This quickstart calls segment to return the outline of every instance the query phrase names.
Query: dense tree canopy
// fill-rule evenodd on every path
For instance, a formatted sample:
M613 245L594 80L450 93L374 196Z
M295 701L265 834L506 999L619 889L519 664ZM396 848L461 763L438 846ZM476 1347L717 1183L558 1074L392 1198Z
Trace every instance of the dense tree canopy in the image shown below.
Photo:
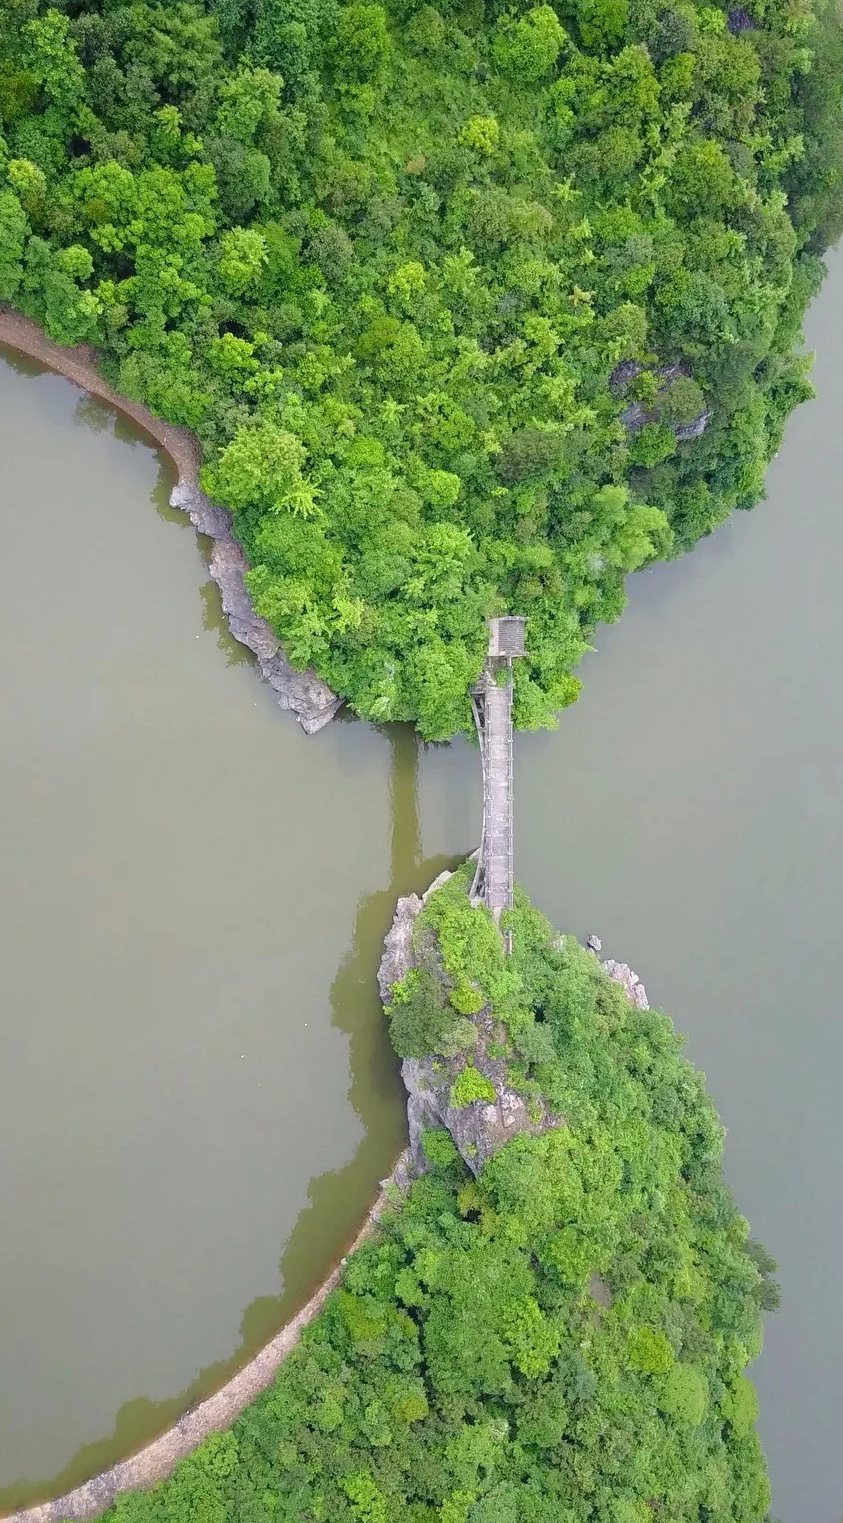
M589 954L553 930L522 898L510 916L515 951L508 960L486 911L469 907L464 873L431 898L418 929L439 969L434 997L459 1021L467 1003L496 1023L510 1082L551 1108L552 1129L511 1139L473 1179L445 1130L425 1134L428 1169L378 1233L348 1261L342 1282L268 1391L227 1432L212 1439L151 1494L120 1497L109 1523L504 1523L759 1523L769 1508L765 1468L754 1427L757 1400L743 1369L761 1348L760 1309L776 1299L764 1253L751 1241L720 1174L721 1128L704 1088L665 1015L633 1007ZM470 1061L460 1105L483 1104L487 1096ZM455 1050L445 1026L438 1049Z
M842 39L833 0L755 0L743 7L660 0L440 0L346 0L6 0L0 11L0 298L37 318L58 341L97 343L114 382L168 419L196 429L206 450L208 490L229 506L251 564L250 593L299 663L311 662L365 717L413 719L426 736L446 736L468 721L467 688L483 657L485 615L507 609L528 615L529 658L518 671L517 721L542 725L577 692L574 670L596 622L618 616L627 571L688 546L737 508L754 505L789 409L808 393L805 361L795 355L801 312L822 275L818 254L840 228Z

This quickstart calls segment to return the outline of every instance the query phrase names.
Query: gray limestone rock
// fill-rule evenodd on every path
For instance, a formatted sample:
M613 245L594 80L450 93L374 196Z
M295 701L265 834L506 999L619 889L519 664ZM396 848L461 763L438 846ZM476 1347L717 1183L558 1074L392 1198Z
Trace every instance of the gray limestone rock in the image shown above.
M377 975L381 999L384 1004L389 1004L392 987L406 976L413 963L412 942L412 930L415 919L422 907L422 899L416 894L399 897L392 924L384 940L384 948Z
M471 1059L495 1089L495 1101L477 1101L457 1109L449 1104L450 1088L465 1062L465 1054L452 1058L405 1058L402 1062L402 1077L407 1093L407 1110L411 1157L419 1173L426 1168L420 1140L423 1129L446 1126L469 1169L477 1176L486 1160L511 1137L524 1130L536 1134L565 1124L559 1117L551 1117L542 1105L531 1105L505 1083L506 1060L492 1060L486 1051L489 1040L500 1033L486 1013L477 1015L478 1042ZM399 898L392 924L387 934L377 980L382 1001L388 1005L393 986L407 975L414 964L413 924L427 898L452 875L446 871L439 876L421 898L414 894Z
M307 734L314 734L331 720L343 701L311 668L299 672L287 659L282 646L266 621L254 612L244 579L247 567L241 548L232 537L230 516L226 510L214 504L197 488L176 484L170 495L170 505L186 512L196 529L215 541L209 569L220 590L223 609L234 637L254 653L262 676L273 690L282 709L291 710Z
M508 1087L480 1050L472 1054L476 1066L495 1086L495 1101L479 1101L457 1108L449 1104L450 1085L465 1060L405 1059L402 1063L402 1078L408 1093L407 1107L410 1149L414 1165L421 1172L425 1166L420 1140L422 1129L434 1127L446 1127L466 1164L476 1177L488 1159L513 1136L525 1131L534 1135L566 1125L563 1119L549 1115L543 1106L530 1110L524 1098Z
M620 420L630 435L634 435L640 429L655 420L656 414L642 403L633 400L620 412ZM618 395L623 395L631 383L644 369L638 361L621 361L613 370L609 379L610 388ZM705 409L688 423L671 425L672 431L678 442L686 442L699 437L705 430L711 418L711 410ZM662 392L674 381L680 378L690 378L690 371L680 362L659 367L654 373L658 380L658 393Z
M649 1004L644 986L636 973L626 964L609 958L601 964L609 978L621 986L632 1004L643 1010L649 1009Z

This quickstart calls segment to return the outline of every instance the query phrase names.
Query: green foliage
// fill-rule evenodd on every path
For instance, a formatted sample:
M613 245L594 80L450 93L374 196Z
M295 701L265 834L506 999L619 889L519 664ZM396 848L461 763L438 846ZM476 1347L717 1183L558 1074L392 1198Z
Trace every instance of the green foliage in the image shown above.
M469 1015L477 1013L483 1007L483 996L467 979L462 978L454 989L452 989L449 996L450 1002L454 1008L462 1014Z
M644 425L637 433L630 446L630 457L638 465L644 467L654 467L671 456L676 452L675 436L666 424L654 422Z
M659 1331L647 1326L633 1326L629 1331L627 1342L627 1354L630 1367L636 1370L652 1374L662 1374L670 1370L673 1363L673 1352L667 1338Z
M252 508L273 514L287 511L307 517L315 511L314 492L303 481L302 470L305 460L305 447L292 433L267 420L240 430L221 454L215 467L206 471L206 483L209 490L224 498L236 512L246 513Z
M722 1410L736 1436L745 1437L750 1431L758 1415L757 1395L753 1386L742 1374L736 1378L734 1385L724 1393L721 1404Z
M11 190L0 191L0 301L12 302L16 298L23 276L23 258L28 230L27 220L19 199Z
M684 548L757 499L790 409L809 394L799 336L800 317L823 272L817 257L843 227L843 30L835 0L753 8L751 25L732 35L725 8L647 0L587 0L496 8L327 0L63 0L63 4L17 2L0 9L0 295L43 323L55 339L99 344L110 375L133 397L200 434L210 487L234 512L255 602L299 664L312 661L364 718L413 721L426 737L442 737L471 724L467 691L483 661L486 617L507 608L528 615L528 650L516 680L516 723L544 727L579 691L573 673L598 623L620 615L627 572ZM623 361L644 367L629 395L612 380ZM646 378L679 364L683 373L656 397ZM644 427L627 428L621 414L632 399L645 408ZM681 432L705 410L711 417L697 439Z
M674 1365L667 1376L659 1401L662 1410L679 1424L697 1427L702 1420L706 1408L708 1392L705 1378L693 1365L680 1363Z
M411 971L403 982L392 989L393 1002L389 1008L390 1034L393 1046L400 1057L422 1057L434 1052L450 1056L462 1049L472 1047L476 1040L475 1028L470 1022L459 1018L455 1012L461 1008L452 1000L450 1004L445 999L440 982L429 969L419 968Z
M459 142L484 154L492 154L499 144L500 138L500 130L498 120L493 116L471 116L464 124L459 133Z
M656 397L655 406L659 420L669 426L676 425L681 426L691 424L705 409L705 397L700 387L690 377L678 377Z
M555 63L566 35L551 5L543 4L532 8L516 19L508 16L501 18L493 35L491 47L492 58L503 73L511 75L523 83L534 83L547 73Z
M220 240L218 271L223 287L232 294L240 295L257 282L263 265L267 262L267 252L265 240L259 232L242 228L234 228L223 234Z
M742 1368L760 1350L761 1249L752 1245L720 1172L722 1132L703 1085L665 1015L636 1009L576 942L558 937L520 895L509 920L515 943L508 959L488 915L468 904L464 871L429 899L416 934L438 965L441 989L461 965L486 990L500 1025L518 1009L548 1036L541 1071L544 1096L568 1122L537 1136L519 1135L490 1157L477 1180L469 1176L447 1131L422 1133L427 1171L346 1264L342 1280L264 1395L245 1411L228 1435L216 1435L149 1494L118 1499L108 1523L217 1523L244 1518L351 1523L647 1523L654 1515L680 1523L762 1523L770 1506L763 1459L753 1428L757 1403Z
M390 41L386 13L379 4L354 3L340 7L337 14L333 43L333 53L337 79L349 81L367 81L381 73L389 57Z
M462 1108L476 1101L494 1102L495 1096L494 1087L488 1078L479 1072L470 1062L460 1072L450 1088L449 1103L453 1108Z

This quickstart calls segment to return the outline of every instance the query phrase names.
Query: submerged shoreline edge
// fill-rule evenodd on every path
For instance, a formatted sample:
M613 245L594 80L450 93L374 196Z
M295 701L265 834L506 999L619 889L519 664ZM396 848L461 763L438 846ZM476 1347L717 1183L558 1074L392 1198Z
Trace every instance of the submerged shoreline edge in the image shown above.
M404 1193L410 1179L410 1152L405 1147L390 1174L383 1182L363 1224L341 1258L308 1301L251 1360L216 1392L187 1410L177 1422L133 1455L121 1461L57 1498L25 1507L0 1519L0 1523L61 1523L61 1519L80 1523L103 1514L120 1492L149 1489L169 1476L179 1461L189 1455L213 1433L228 1428L250 1403L268 1388L285 1359L298 1344L303 1330L312 1322L340 1280L345 1259L366 1240L394 1199L397 1191Z
M0 343L38 362L118 410L144 430L173 463L178 478L170 494L170 505L185 512L196 530L215 541L209 571L220 591L223 608L232 636L254 653L262 677L274 691L280 708L292 711L306 734L314 734L330 722L344 701L310 668L299 672L288 662L281 643L266 621L255 613L244 581L247 566L243 552L233 536L229 511L209 500L199 485L201 451L197 437L186 428L164 422L143 405L120 395L99 373L97 351L83 344L67 348L50 339L34 320L0 304Z

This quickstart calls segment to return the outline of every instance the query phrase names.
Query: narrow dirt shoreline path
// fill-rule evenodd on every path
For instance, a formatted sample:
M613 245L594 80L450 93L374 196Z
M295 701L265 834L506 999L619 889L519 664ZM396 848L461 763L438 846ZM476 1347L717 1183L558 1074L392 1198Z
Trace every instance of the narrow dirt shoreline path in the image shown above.
M305 1327L313 1320L341 1278L343 1259L332 1271L303 1308L252 1360L217 1392L184 1414L171 1428L135 1454L60 1497L18 1511L0 1523L58 1523L62 1520L85 1520L97 1517L110 1506L119 1492L136 1489L147 1489L169 1476L178 1461L192 1452L213 1432L228 1428L245 1407L270 1385L281 1364L297 1344ZM368 1236L395 1198L396 1191L406 1190L409 1179L409 1150L403 1151L347 1252L352 1253Z
M49 339L34 321L0 305L0 342L38 361L109 404L133 420L170 456L179 477L170 497L171 505L186 512L195 528L215 541L209 571L220 589L223 607L233 636L255 654L261 674L275 692L281 708L292 710L305 732L312 735L331 720L343 701L312 669L298 671L288 662L280 642L267 623L253 611L244 579L247 568L243 552L233 537L229 513L206 498L200 487L201 450L197 438L185 428L166 423L143 406L120 395L101 377L96 351L87 346L64 347Z

